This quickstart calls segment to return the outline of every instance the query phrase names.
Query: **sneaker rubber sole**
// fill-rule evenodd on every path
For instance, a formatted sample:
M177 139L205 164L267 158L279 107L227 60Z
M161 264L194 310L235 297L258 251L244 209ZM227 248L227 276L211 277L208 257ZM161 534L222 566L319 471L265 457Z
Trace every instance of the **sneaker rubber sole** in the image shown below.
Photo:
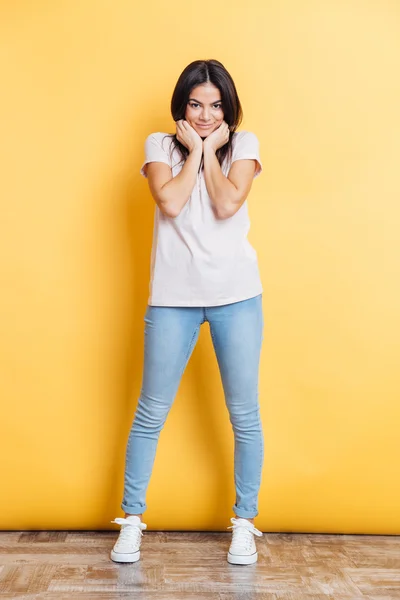
M228 552L228 554L227 559L230 564L245 565L253 564L257 562L258 557L258 553L256 551L254 554L250 555L235 555Z
M134 553L120 553L116 552L112 549L110 554L111 558L114 562L123 563L133 563L139 561L140 557L140 550Z

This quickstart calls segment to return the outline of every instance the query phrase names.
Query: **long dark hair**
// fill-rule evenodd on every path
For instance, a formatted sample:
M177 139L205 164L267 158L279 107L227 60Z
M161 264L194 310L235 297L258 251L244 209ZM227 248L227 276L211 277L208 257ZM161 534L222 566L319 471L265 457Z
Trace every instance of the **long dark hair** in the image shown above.
M205 83L211 83L219 89L221 96L221 100L225 121L229 127L229 141L216 151L216 156L221 166L226 157L231 157L232 149L232 140L233 134L242 121L243 113L241 105L233 79L221 62L213 59L207 60L196 60L189 64L183 71L179 77L172 95L171 104L171 112L174 122L185 118L185 113L191 91L196 87ZM186 160L190 151L178 141L176 134L168 134L168 137L172 137L171 152L176 148L181 158L181 162Z

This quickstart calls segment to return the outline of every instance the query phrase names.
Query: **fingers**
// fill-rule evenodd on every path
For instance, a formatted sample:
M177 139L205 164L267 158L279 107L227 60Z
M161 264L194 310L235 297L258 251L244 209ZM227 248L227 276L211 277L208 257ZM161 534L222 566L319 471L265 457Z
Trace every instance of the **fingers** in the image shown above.
M227 135L229 140L230 130L228 123L225 121L223 121L219 127L219 129L226 137Z

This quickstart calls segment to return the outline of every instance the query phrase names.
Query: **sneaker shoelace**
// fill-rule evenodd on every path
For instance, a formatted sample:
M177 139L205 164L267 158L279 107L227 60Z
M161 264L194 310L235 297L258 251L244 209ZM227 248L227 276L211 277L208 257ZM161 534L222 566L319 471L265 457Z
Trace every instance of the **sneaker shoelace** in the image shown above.
M251 550L253 539L252 534L253 534L259 537L263 536L262 532L255 528L251 522L247 521L240 520L233 517L231 518L232 526L227 527L227 529L232 529L233 533L232 544L238 545L244 548L249 551Z
M118 517L114 520L110 522L116 523L121 525L121 528L118 541L125 542L133 542L137 543L141 536L143 536L142 530L146 530L147 526L148 525L142 522L138 523L133 523L127 519L122 517Z

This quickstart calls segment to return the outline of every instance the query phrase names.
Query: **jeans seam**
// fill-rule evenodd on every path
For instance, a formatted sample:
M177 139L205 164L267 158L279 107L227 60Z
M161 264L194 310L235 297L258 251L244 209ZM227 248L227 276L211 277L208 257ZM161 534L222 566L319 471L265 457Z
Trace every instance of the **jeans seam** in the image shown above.
M200 326L197 326L194 332L188 348L185 360L179 376L179 381L181 379L190 357L191 350L193 349L194 342L196 335L199 330Z

